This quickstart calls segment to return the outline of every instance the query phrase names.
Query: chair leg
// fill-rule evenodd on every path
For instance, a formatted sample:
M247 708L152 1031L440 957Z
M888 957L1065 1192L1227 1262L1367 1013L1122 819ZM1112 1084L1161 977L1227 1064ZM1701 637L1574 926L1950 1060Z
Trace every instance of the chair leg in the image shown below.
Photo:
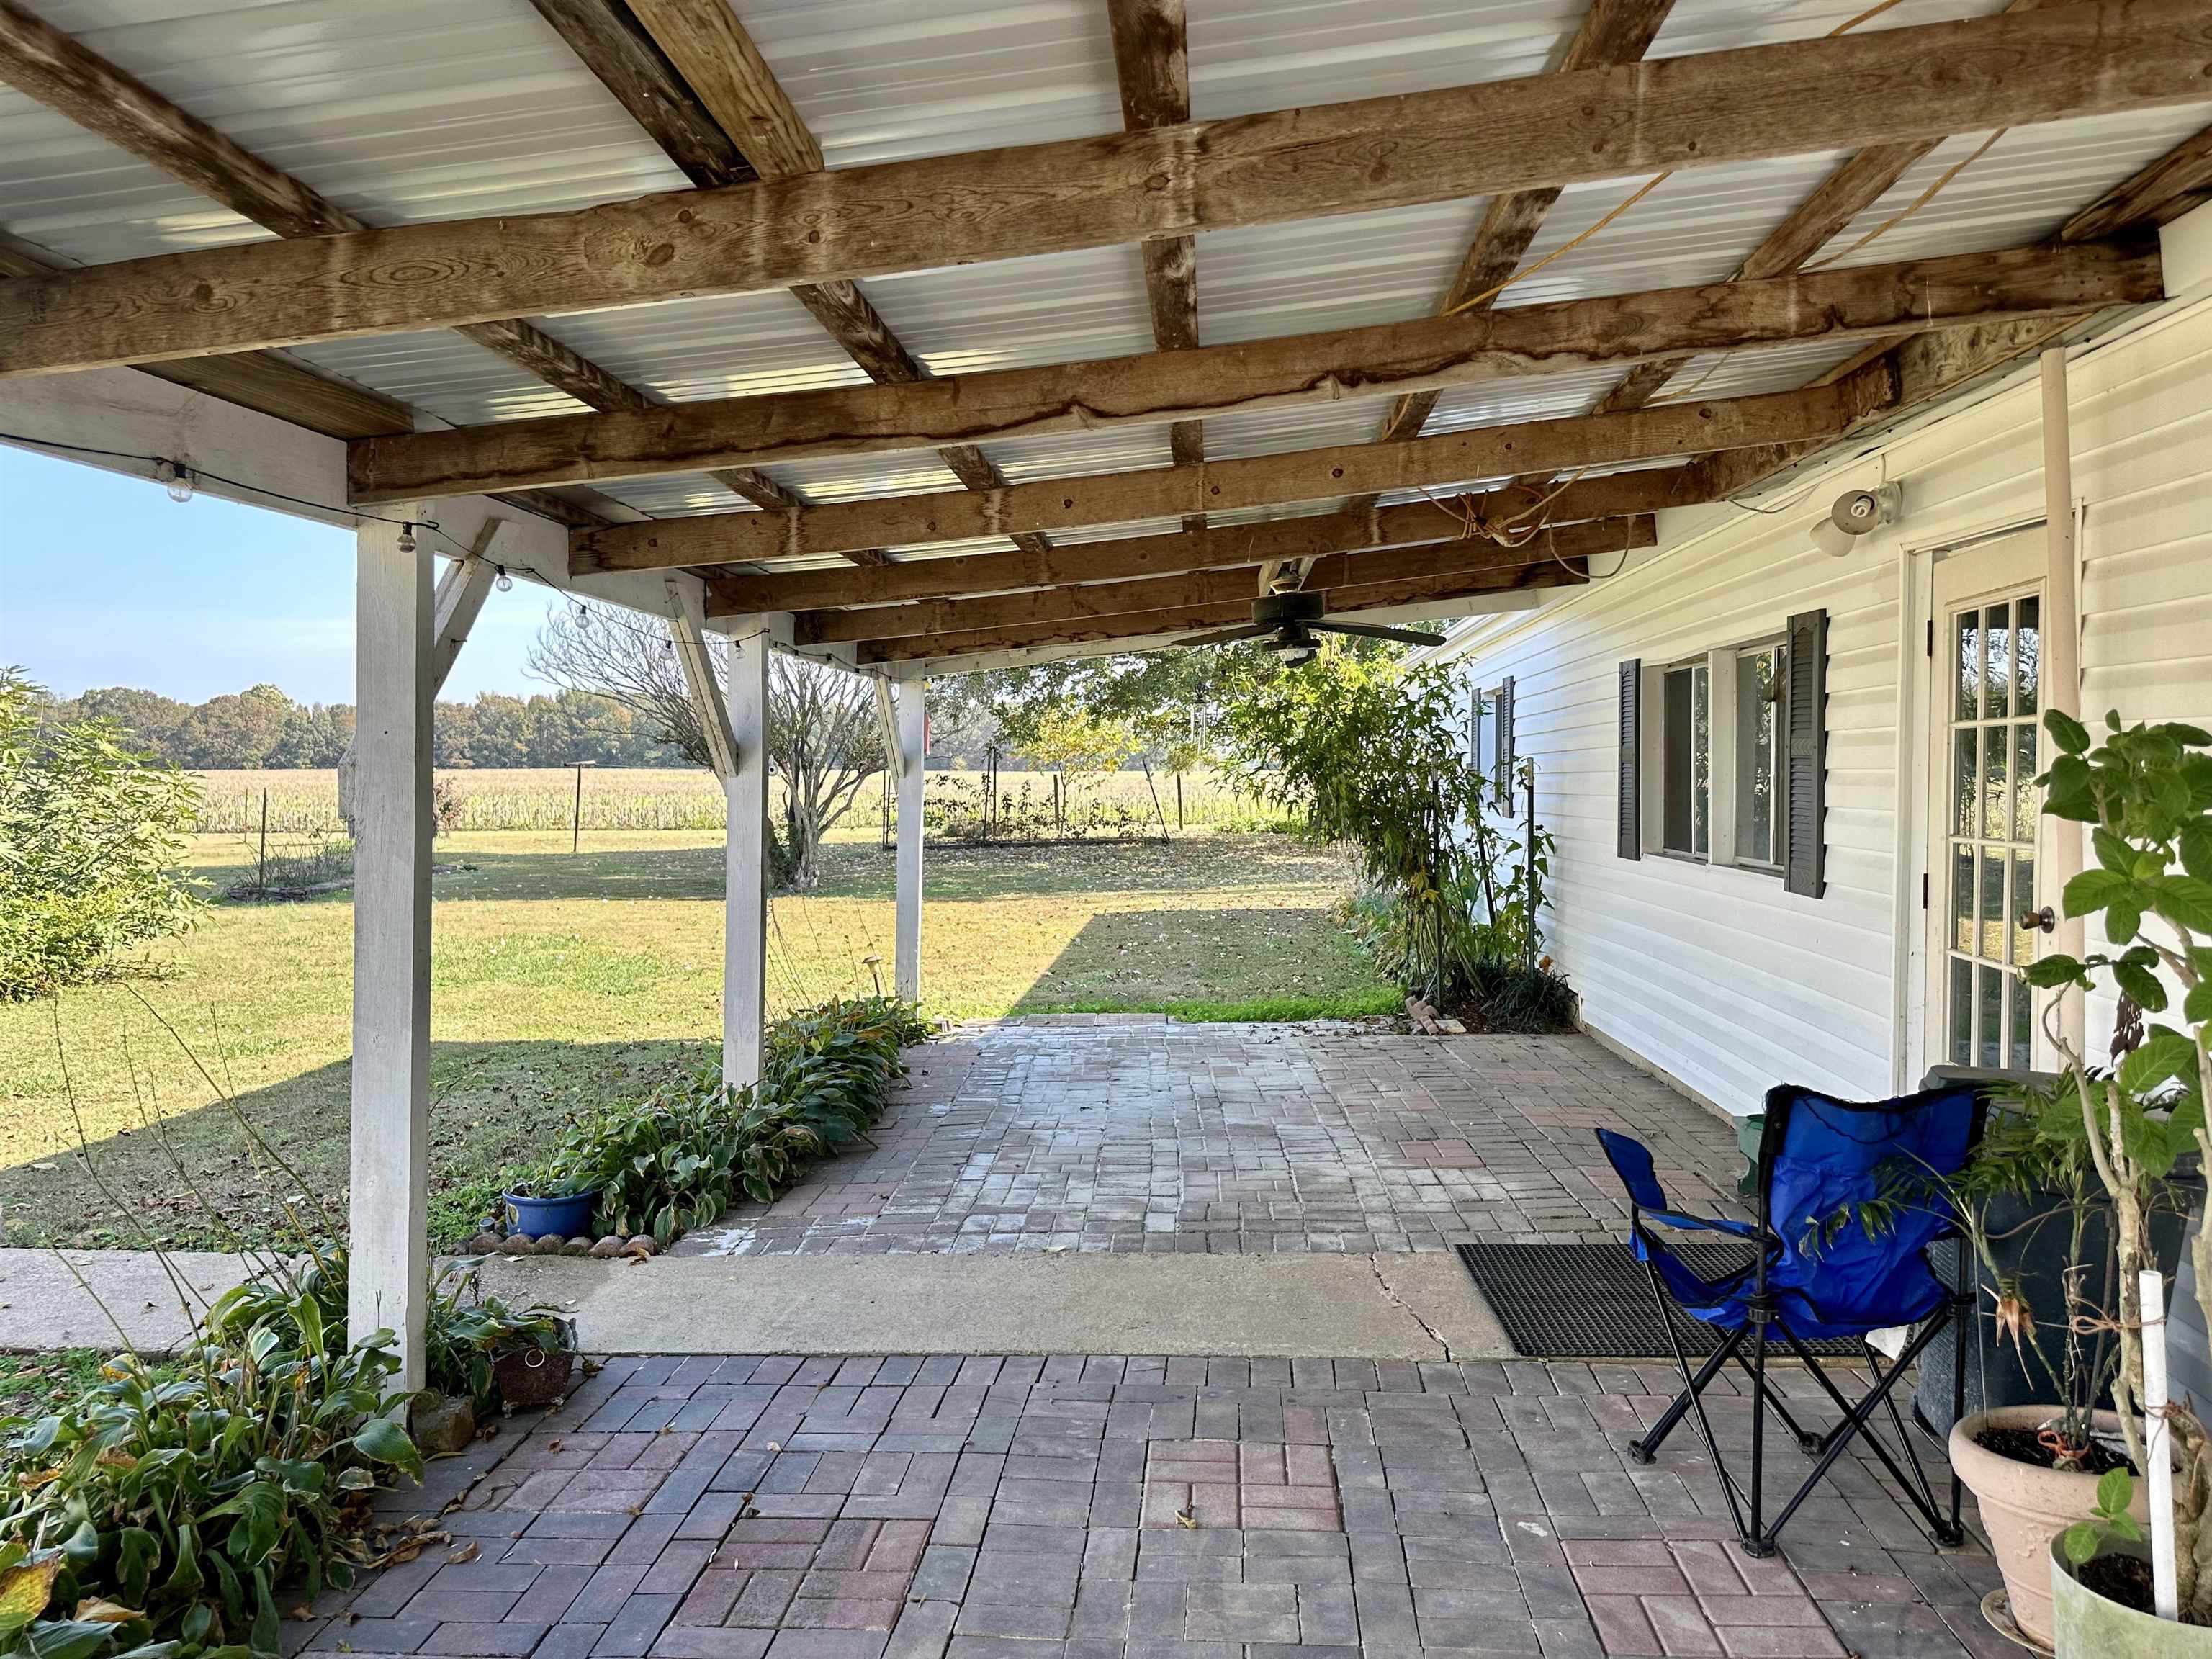
M1796 1442L1801 1452L1808 1457L1816 1455L1821 1445L1821 1436L1803 1427L1790 1413L1778 1393L1770 1390L1765 1393L1765 1404ZM1747 1378L1757 1382L1753 1366L1738 1351L1735 1361Z
M1650 1274L1661 1320L1685 1386L1650 1434L1630 1444L1630 1453L1639 1462L1649 1463L1660 1443L1686 1412L1693 1414L1740 1538L1746 1536L1744 1514L1736 1483L1728 1471L1702 1401L1701 1391L1741 1344L1746 1327L1735 1328L1693 1376L1654 1268Z
M1739 1523L1740 1544L1747 1554L1756 1559L1773 1555L1776 1547L1761 1525L1764 1429L1768 1403L1765 1374L1769 1310L1755 1305L1747 1328L1752 1331L1757 1344L1753 1356L1753 1408L1752 1431L1748 1529Z
M1974 1286L1976 1264L1965 1238L1958 1241L1952 1310L1954 1325L1953 1420L1954 1425L1965 1416L1965 1368L1967 1330L1973 1328L1978 1338L1978 1300ZM1965 1534L1961 1523L1962 1484L1954 1463L1951 1466L1948 1517L1951 1542L1963 1542Z

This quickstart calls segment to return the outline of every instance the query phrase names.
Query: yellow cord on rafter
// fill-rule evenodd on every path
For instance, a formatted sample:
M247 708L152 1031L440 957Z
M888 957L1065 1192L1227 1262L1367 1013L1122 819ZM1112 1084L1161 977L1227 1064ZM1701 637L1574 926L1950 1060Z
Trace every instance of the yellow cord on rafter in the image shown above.
M1805 267L1808 270L1821 269L1857 252L1913 216L1930 202L1971 164L1987 153L2009 129L1998 129L1967 155L1945 171L1911 203L1843 249Z

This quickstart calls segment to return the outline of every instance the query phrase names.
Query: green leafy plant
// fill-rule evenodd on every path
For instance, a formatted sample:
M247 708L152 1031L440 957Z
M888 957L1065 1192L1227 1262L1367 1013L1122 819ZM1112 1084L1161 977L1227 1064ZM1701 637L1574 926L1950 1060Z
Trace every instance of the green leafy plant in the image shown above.
M2126 1469L2116 1468L2106 1471L2098 1481L2095 1507L2091 1516L2068 1527L2063 1535L2063 1547L2069 1559L2078 1566L2090 1561L2108 1538L2114 1536L2139 1542L2144 1534L2129 1511L2133 1492L2133 1479Z
M1479 1009L1492 1029L1556 1029L1571 1017L1572 993L1540 962L1539 918L1553 845L1540 823L1528 826L1534 844L1523 847L1499 831L1496 820L1516 811L1509 791L1474 763L1465 734L1465 695L1448 670L1331 645L1297 672L1255 674L1227 701L1221 727L1235 774L1250 792L1302 814L1312 836L1357 848L1369 890L1354 911L1357 927L1384 971L1440 1008L1475 1004L1486 994L1498 998L1498 1012Z
M2112 1388L2132 1463L2145 1468L2141 1422L2143 1380L2139 1272L2150 1260L2148 1222L2157 1188L2187 1152L2212 1165L2204 1104L2212 1086L2212 732L2179 723L2124 725L2113 711L2100 742L2075 719L2052 709L2043 720L2057 756L2041 778L2046 815L2088 826L2095 863L2069 880L2062 899L2068 916L2098 922L2106 948L2080 957L2051 954L2026 969L2029 983L2044 990L2083 993L2107 982L2144 1016L2166 1012L2178 986L2185 1029L2153 1024L2113 1072L2093 1073L2055 1018L2063 1000L2051 998L2044 1027L2067 1061L2069 1089L2079 1108L2085 1146L2113 1206L2121 1359ZM2212 1625L2212 1434L2188 1406L2170 1403L2166 1418L2183 1466L2175 1484L2175 1529L2182 1618ZM2212 1318L2212 1243L2200 1231L2193 1247L2199 1298Z
M58 1412L0 1422L11 1476L0 1510L0 1645L47 1659L86 1659L118 1650L148 1659L158 1655L275 1653L279 1648L279 1592L312 1601L324 1585L351 1582L347 1540L367 1517L367 1493L382 1468L421 1474L421 1459L400 1424L405 1403L389 1389L398 1364L384 1331L348 1347L314 1286L273 1279L239 1288L210 1308L194 1345L166 1377L127 1354L104 1365L99 1381Z
M0 998L27 999L112 973L126 949L191 927L202 903L177 868L197 805L197 787L189 776L127 745L123 727L104 719L41 724L46 696L14 668L0 669Z

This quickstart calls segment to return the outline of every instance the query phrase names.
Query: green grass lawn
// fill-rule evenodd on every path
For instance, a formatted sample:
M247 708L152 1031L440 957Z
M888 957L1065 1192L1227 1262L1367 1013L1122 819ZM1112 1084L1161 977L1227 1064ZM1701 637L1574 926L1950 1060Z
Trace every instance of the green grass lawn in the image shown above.
M37 1005L0 1005L0 1192L8 1243L208 1244L269 1237L343 1213L347 1160L352 904L344 893L291 904L217 904L193 933L152 951L147 972ZM434 926L433 1191L442 1194L544 1150L550 1127L579 1104L643 1093L719 1036L722 945L721 842L711 830L591 834L573 857L565 834L481 832L441 839ZM929 850L924 923L925 1006L951 1019L1042 1012L1170 1010L1188 1018L1291 1018L1388 1012L1399 1002L1334 920L1351 872L1343 860L1279 836L1218 836L1161 843ZM888 982L893 939L891 856L868 842L841 840L828 846L821 890L775 900L769 974L773 1002L794 1006L871 986L870 955ZM220 885L236 880L251 852L239 836L207 836L194 849L197 871Z

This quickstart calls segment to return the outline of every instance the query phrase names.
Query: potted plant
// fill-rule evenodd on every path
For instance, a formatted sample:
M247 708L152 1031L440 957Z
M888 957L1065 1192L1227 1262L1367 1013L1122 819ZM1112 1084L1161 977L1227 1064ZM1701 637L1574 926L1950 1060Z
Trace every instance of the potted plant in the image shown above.
M2047 1012L2045 1026L2064 1057L2088 1152L2112 1209L2118 1279L2114 1396L2131 1467L2149 1469L2147 1427L2172 1448L2172 1503L2147 1516L2156 1547L2172 1546L2171 1617L2132 1595L2142 1578L2131 1522L2142 1498L2129 1474L2117 1471L2100 1493L2095 1526L2070 1529L2053 1553L2053 1583L2066 1602L2059 1652L2084 1659L2212 1656L2212 1453L2204 1424L2185 1403L2166 1404L2154 1422L2146 1419L2145 1336L2139 1286L2148 1267L2159 1290L2149 1222L2160 1190L2187 1153L2212 1163L2204 1114L2212 1059L2212 732L2177 724L2124 727L2115 713L2097 747L2081 723L2053 710L2044 721L2059 755L2042 778L2047 814L2089 825L2096 863L2069 881L2063 898L2068 915L2098 920L2106 948L2081 958L2051 955L2027 970L2030 984L2049 990L2118 989L2128 1052L2115 1071L2093 1074ZM2212 1313L2212 1248L2200 1231L2192 1245L2199 1297ZM2180 988L2182 1027L2142 1024L2172 1006L2171 987Z
M602 1189L583 1174L571 1172L554 1162L501 1194L512 1230L527 1237L589 1236Z
M477 1416L499 1405L510 1408L545 1404L567 1394L574 1366L574 1332L569 1321L556 1310L539 1305L517 1310L496 1296L479 1296L477 1264L465 1261L448 1269L435 1284L428 1328L427 1376L431 1389L470 1405Z

